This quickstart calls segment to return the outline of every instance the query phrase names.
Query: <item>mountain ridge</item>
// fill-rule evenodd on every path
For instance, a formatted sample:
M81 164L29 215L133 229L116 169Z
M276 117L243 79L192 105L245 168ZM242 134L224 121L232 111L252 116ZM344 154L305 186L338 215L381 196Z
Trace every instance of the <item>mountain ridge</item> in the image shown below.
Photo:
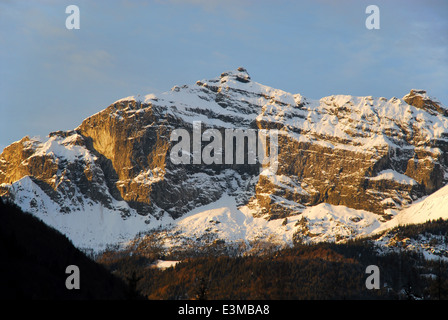
M299 216L308 209L324 204L369 212L379 224L390 220L402 209L442 188L448 181L448 120L445 106L421 89L414 89L402 99L335 95L313 100L254 82L244 67L221 74L218 78L197 81L194 85L175 86L169 91L159 95L131 96L118 100L99 112L87 118L75 130L53 132L45 139L27 137L6 147L0 157L0 196L8 198L52 225L76 238L84 238L83 246L125 241L139 232L169 225L199 207L215 203L228 196L235 200L237 208L245 208L250 216L271 221ZM201 132L210 129L225 130L231 128L241 128L245 130L278 130L278 171L274 174L260 174L259 164L174 165L170 160L170 134L176 129L181 128L191 132L195 121L202 124Z

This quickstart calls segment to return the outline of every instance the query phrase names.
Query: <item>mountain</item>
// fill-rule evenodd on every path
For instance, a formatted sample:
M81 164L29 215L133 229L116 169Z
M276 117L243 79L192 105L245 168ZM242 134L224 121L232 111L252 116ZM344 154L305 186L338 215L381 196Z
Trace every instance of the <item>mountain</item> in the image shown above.
M313 241L342 240L374 232L413 203L436 192L448 183L448 108L422 90L412 90L402 98L366 97L335 95L313 100L254 82L243 67L223 73L214 79L201 80L192 85L175 86L167 93L125 97L86 119L75 130L52 132L47 138L25 137L7 147L0 156L0 196L10 200L68 236L77 246L98 249L110 244L128 241L140 232L148 232L160 227L170 227L171 239L183 234L190 240L212 239L239 240L260 239L272 235L281 241ZM246 135L246 147L238 147L238 137L223 138L229 133ZM250 136L254 131L257 144L256 150L250 149L254 142Z

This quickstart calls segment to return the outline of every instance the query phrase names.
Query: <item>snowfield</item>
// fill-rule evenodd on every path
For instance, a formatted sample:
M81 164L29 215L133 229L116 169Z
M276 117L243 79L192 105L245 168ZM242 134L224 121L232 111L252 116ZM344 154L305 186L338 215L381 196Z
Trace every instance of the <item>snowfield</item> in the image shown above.
M343 206L336 206L324 203L306 209L300 214L283 219L268 220L262 217L255 218L251 209L246 206L238 207L234 197L227 195L210 204L196 208L177 220L164 216L159 219L153 219L133 213L125 219L116 211L105 208L98 204L90 203L85 205L84 210L65 214L52 209L53 203L48 197L28 176L10 186L15 189L21 203L26 204L32 199L37 199L37 206L44 210L35 211L35 207L23 207L24 210L32 212L44 222L65 234L77 247L102 251L109 245L126 244L136 236L157 229L165 229L167 236L164 244L167 248L182 245L182 241L186 239L200 241L206 234L213 238L224 240L228 243L237 242L247 242L263 240L279 246L288 246L293 244L293 237L296 232L301 233L303 242L312 243L324 241L337 242L371 235L401 225L424 222L441 218L448 219L448 186L400 211L389 221L384 222L379 215L367 211L353 209ZM131 210L124 201L114 204ZM306 229L302 228L306 221Z

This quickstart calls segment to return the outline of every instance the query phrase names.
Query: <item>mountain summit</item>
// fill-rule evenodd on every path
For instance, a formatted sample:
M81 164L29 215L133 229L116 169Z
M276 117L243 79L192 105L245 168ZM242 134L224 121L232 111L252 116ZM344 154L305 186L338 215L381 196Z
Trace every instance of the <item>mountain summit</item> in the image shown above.
M245 68L238 68L211 79L198 81L191 85L176 86L161 95L132 96L118 100L103 110L86 119L75 130L53 132L45 139L25 137L7 147L0 156L0 196L7 198L69 236L79 246L91 247L128 240L138 233L163 225L173 224L199 210L228 199L234 214L246 213L244 221L236 225L262 220L269 224L289 217L326 212L328 219L338 220L338 226L367 228L386 222L415 201L435 192L448 182L448 125L447 108L434 98L429 97L424 90L412 90L403 99L366 96L334 95L315 100L266 86L253 81ZM241 163L202 163L174 164L170 156L173 145L172 133L176 130L184 130L194 137L195 123L203 137L208 128L223 133L228 129L278 131L276 172L261 171L259 164ZM305 220L292 226L288 232L303 232L310 229ZM200 146L202 151L210 143L202 139ZM195 141L191 141L193 153L185 156L194 156ZM336 212L343 215L329 217Z

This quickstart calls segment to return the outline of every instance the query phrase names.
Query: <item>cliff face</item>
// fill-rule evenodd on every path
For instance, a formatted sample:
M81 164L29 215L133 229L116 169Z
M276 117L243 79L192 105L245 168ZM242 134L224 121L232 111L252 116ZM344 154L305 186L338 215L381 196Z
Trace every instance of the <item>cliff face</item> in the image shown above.
M26 137L6 148L0 156L0 196L10 198L25 209L40 214L55 211L68 214L97 205L119 214L124 219L137 214L146 222L164 217L178 218L193 209L217 200L226 194L235 198L238 205L246 205L252 209L254 216L270 219L282 218L302 212L305 208L325 202L376 213L386 220L390 217L391 209L398 209L441 188L448 181L448 125L447 108L421 90L413 90L402 99L343 96L331 96L316 100L307 99L299 94L294 95L253 82L245 69L240 68L210 80L202 80L191 86L175 87L170 91L159 96L151 95L121 99L100 112L86 119L74 130L66 132L53 132L44 140ZM226 129L278 130L278 166L275 172L261 171L258 164L174 164L169 155L176 142L170 140L173 130L184 129L193 137L193 121L200 121L202 134L206 129L216 129L224 135ZM208 145L210 141L202 141L201 150ZM222 143L224 155L228 151Z

